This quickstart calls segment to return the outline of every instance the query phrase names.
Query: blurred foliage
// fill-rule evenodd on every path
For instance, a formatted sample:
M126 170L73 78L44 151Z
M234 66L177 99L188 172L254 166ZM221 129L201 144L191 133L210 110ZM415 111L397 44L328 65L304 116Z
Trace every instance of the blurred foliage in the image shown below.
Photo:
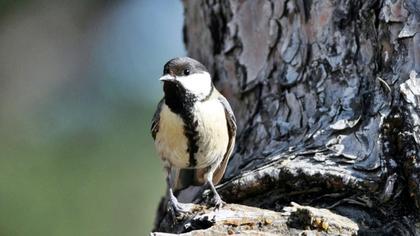
M44 0L0 0L0 18L4 16L14 12L17 9L21 9L31 4L48 4L48 1ZM94 10L103 7L104 5L113 4L118 1L114 0L72 0L74 1L78 1L83 2L84 9L89 10L89 9Z
M156 208L164 189L164 180L158 160L151 149L152 142L148 134L148 124L141 122L144 115L152 114L152 109L143 109L144 114L132 113L130 119L122 119L113 127L96 137L85 134L81 134L51 143L31 145L27 143L23 145L5 141L0 147L2 154L0 161L0 235L139 235L143 235L150 230Z
M0 0L0 17L11 11L13 8L17 8L21 5L30 2L30 0Z
M70 2L49 0L42 1L48 8L34 4L35 0L0 0L0 62L8 62L0 67L0 235L10 236L37 235L146 235L151 230L157 205L164 193L165 186L164 175L149 132L151 118L162 91L158 79L164 62L170 58L184 54L181 37L182 29L182 8L180 2L169 0L147 1L111 1L99 0ZM80 25L80 15L83 19Z

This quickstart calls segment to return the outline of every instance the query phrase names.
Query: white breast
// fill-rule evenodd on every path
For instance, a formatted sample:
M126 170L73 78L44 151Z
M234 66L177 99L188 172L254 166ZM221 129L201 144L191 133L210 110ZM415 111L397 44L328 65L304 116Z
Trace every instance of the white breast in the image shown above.
M220 102L216 99L212 99L201 103L196 103L195 107L197 116L198 124L198 130L200 134L199 145L199 150L196 155L197 163L198 168L206 167L213 163L217 161L221 161L225 153L226 153L229 140L226 117L225 113L224 108Z
M226 118L224 108L218 100L213 99L203 102L197 102L194 107L194 111L195 119L198 123L197 130L199 134L198 151L195 155L196 163L195 168L203 168L209 166L217 161L221 161L227 149L229 139ZM184 125L180 116L170 111L166 104L163 104L159 123L159 131L156 136L155 143L156 148L160 156L176 167L181 168L189 168L189 154L187 151L188 145L188 141L184 134Z
M162 104L162 109L160 115L159 125L159 129L156 135L155 142L155 146L157 151L161 158L169 162L170 164L179 168L186 168L189 164L189 156L187 152L188 145L188 141L184 134L184 125L182 120L180 116L172 112L166 104Z

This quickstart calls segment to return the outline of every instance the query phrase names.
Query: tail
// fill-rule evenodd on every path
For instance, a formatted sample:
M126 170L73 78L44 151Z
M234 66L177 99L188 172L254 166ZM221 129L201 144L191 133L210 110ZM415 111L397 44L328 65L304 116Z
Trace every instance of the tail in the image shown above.
M205 168L203 169L177 169L173 170L173 174L175 182L174 189L175 191L179 191L184 189L190 186L199 186L205 184L205 182L204 175L206 170Z
M186 188L190 186L200 186L206 184L205 175L209 168L204 168L200 169L176 169L172 172L175 182L174 190L179 191ZM213 183L214 185L218 184L221 180L223 176L228 162L228 158L224 158L215 171L213 175Z

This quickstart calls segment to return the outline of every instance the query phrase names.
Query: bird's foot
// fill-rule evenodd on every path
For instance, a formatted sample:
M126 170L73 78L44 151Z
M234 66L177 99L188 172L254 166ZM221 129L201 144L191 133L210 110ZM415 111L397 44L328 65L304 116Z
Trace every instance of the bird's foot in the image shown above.
M202 196L205 202L207 202L208 206L215 206L213 207L217 210L221 208L226 205L226 202L223 201L217 191L215 195L214 192L212 197L212 191L210 190L205 190Z
M218 194L216 195L215 195L212 202L215 208L216 210L217 208L217 210L221 208L225 205L226 205L226 201L225 203Z
M193 205L192 204L182 203L178 202L176 198L174 199L170 199L168 203L168 211L171 212L172 216L175 218L181 218L185 215L192 212Z

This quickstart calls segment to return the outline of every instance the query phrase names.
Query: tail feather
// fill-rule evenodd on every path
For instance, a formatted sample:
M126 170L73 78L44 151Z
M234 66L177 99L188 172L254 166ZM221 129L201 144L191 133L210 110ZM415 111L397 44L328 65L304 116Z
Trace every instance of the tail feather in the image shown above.
M175 171L175 183L174 190L177 191L184 189L190 186L199 186L204 184L205 182L204 178L205 170L206 169L178 169L176 170Z
M225 170L227 166L229 158L229 156L225 156L222 161L219 165L217 169L215 171L213 175L213 184L215 185L219 183L223 177L225 172ZM231 153L227 154L230 155L230 154Z
M206 183L205 176L208 170L208 168L203 168L201 169L176 169L174 173L173 174L175 182L174 190L177 191L187 188L190 186L200 186L205 184ZM213 184L218 184L221 180L225 171L227 165L228 159L229 158L224 158L224 159L217 169L215 171L213 175Z

